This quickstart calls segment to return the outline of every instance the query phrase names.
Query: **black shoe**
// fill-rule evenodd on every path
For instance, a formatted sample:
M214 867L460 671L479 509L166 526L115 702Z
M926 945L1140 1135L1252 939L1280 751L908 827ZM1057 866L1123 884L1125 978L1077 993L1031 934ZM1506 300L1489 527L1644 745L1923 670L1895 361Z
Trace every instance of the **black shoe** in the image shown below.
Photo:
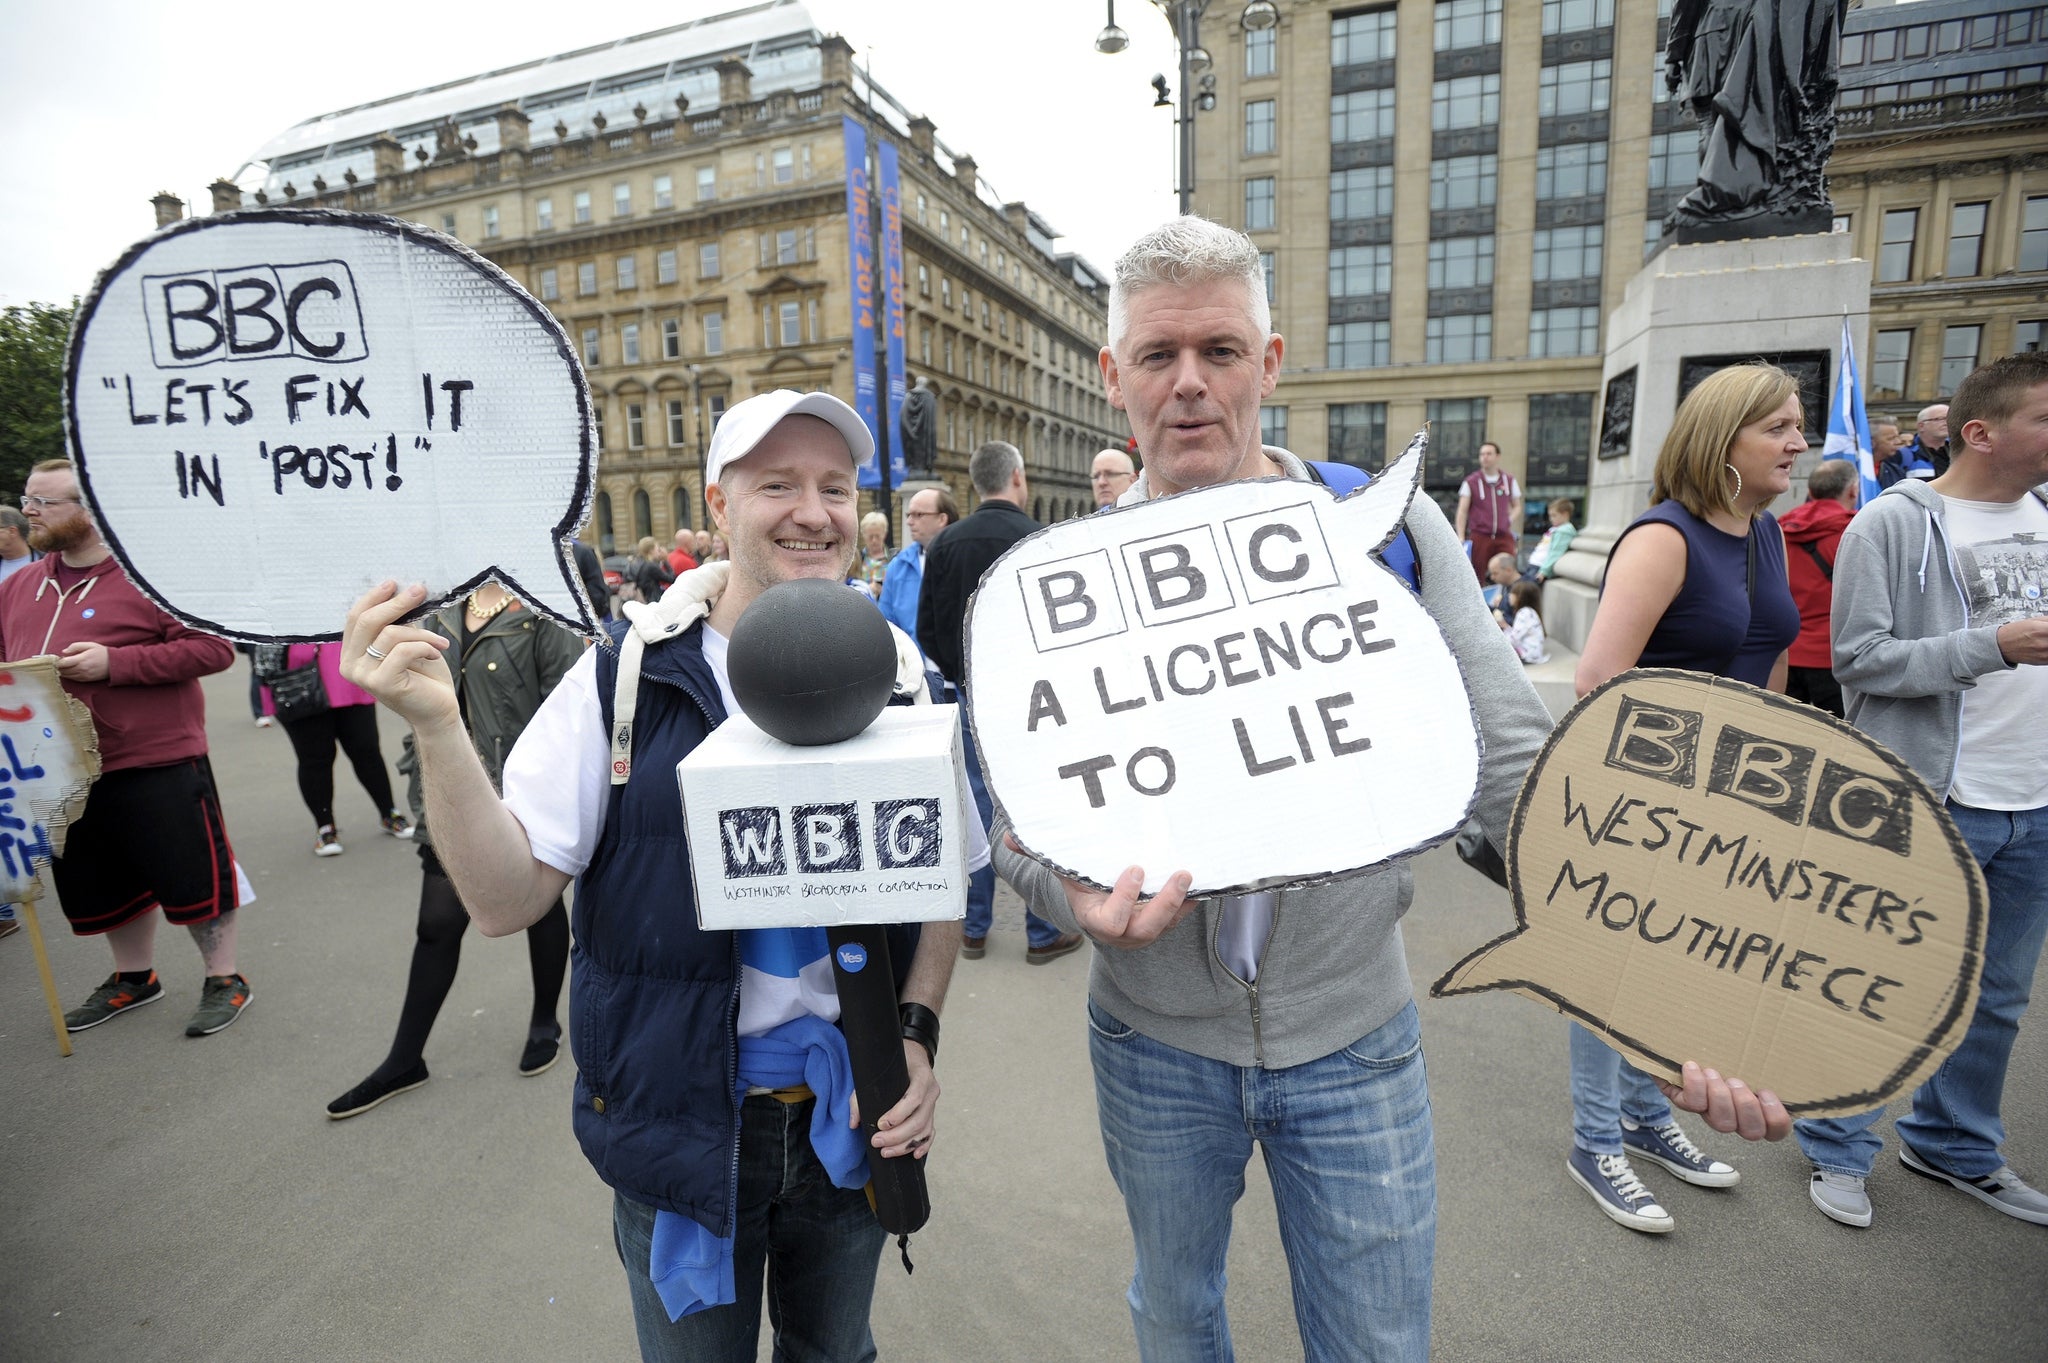
M430 1078L428 1070L423 1061L389 1078L381 1079L373 1075L328 1105L327 1114L331 1120L342 1120L368 1111L390 1098L423 1086Z
M519 1073L525 1077L537 1076L552 1068L559 1056L560 1038L558 1033L551 1035L545 1034L530 1036L523 1051L519 1064Z

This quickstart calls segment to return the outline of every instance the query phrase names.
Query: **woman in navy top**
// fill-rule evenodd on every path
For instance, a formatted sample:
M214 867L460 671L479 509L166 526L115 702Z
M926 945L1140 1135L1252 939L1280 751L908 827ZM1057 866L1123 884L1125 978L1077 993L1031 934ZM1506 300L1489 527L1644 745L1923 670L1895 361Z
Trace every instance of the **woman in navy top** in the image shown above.
M1783 535L1766 506L1790 488L1792 464L1807 448L1796 381L1776 367L1758 364L1723 368L1700 383L1681 404L1657 458L1649 509L1626 529L1611 553L1599 608L1577 670L1575 687L1581 696L1636 665L1681 668L1783 691L1787 649L1799 633L1799 614L1787 581ZM1599 1037L1575 1022L1570 1024L1574 1142L1567 1169L1609 1217L1637 1231L1668 1232L1674 1223L1635 1174L1629 1156L1644 1158L1696 1186L1728 1187L1740 1180L1737 1170L1702 1153L1676 1124L1660 1086L1613 1051Z

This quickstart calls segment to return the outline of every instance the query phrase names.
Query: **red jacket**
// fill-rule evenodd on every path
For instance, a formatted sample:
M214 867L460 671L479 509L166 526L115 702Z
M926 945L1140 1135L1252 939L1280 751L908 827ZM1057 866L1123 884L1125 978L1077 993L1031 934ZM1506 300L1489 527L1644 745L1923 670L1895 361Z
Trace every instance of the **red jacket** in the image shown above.
M207 754L204 700L198 678L232 666L236 652L226 640L187 629L140 594L111 556L83 572L67 592L60 591L56 574L60 557L54 554L0 583L0 660L22 660L43 654L61 655L71 642L96 642L108 647L108 678L94 683L63 681L64 688L88 707L97 732L103 771L164 765Z
M1843 532L1852 518L1852 510L1833 499L1801 503L1778 520L1786 541L1786 564L1791 591L1800 611L1801 629L1786 658L1790 666L1832 669L1830 622L1833 566ZM1815 551L1829 565L1825 575L1814 557Z

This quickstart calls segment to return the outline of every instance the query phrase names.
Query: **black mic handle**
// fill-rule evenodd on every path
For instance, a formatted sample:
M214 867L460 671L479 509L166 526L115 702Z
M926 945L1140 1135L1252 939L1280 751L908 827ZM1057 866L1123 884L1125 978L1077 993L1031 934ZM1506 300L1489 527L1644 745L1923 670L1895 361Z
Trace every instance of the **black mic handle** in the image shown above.
M860 1110L862 1143L867 1152L873 1197L879 1222L890 1235L914 1233L927 1222L930 1210L922 1160L910 1154L885 1159L872 1145L879 1118L900 1102L909 1084L894 976L883 924L853 924L827 928L841 1015L841 1027L849 1048L852 1072Z

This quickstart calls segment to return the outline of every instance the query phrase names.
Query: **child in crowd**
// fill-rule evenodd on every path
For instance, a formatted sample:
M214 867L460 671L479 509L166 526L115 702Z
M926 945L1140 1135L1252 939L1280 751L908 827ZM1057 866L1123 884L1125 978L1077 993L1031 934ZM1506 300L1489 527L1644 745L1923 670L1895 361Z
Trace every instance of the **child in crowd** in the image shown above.
M1544 629L1540 613L1541 587L1535 580L1522 580L1511 585L1507 590L1508 605L1503 626L1520 661L1526 665L1549 662Z

